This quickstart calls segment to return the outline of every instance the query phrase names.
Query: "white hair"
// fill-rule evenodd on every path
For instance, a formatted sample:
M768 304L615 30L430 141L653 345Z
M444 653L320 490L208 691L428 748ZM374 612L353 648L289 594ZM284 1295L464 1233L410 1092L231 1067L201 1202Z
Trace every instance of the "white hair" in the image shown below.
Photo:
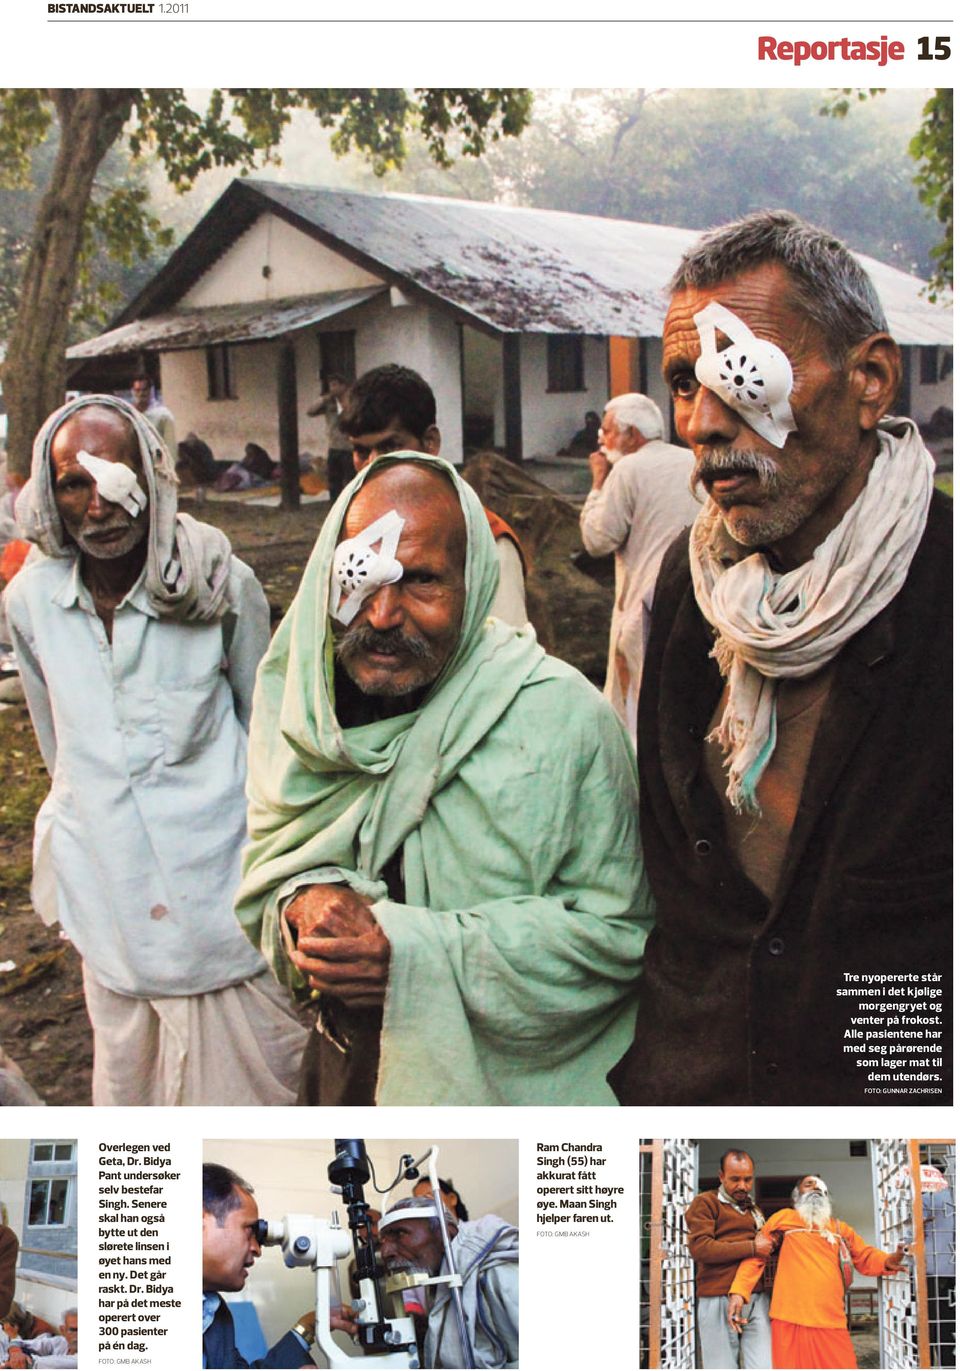
M660 439L663 435L663 419L659 407L648 397L640 393L626 393L608 399L604 412L612 414L620 431L629 426L634 427L645 440Z

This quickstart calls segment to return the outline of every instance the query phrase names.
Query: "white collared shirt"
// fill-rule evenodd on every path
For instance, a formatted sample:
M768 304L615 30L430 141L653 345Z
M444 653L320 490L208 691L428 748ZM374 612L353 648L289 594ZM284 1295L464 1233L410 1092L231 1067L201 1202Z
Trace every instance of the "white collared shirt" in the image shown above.
M143 997L196 994L244 981L264 969L264 961L243 935L232 910L246 828L245 784L247 727L256 668L269 639L269 610L253 571L233 557L227 598L236 615L221 623L181 622L159 617L148 599L142 578L115 610L111 644L74 558L43 558L23 568L4 596L11 634L34 727L53 784L36 820L34 904L44 917L57 919L103 986L122 994Z

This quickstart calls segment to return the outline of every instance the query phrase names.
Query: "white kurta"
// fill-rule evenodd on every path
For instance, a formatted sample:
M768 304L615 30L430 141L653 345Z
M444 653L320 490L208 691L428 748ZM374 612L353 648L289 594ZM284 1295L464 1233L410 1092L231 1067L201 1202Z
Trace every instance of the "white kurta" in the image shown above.
M73 558L43 559L24 567L5 593L10 629L35 730L53 783L37 819L35 854L40 913L57 919L101 985L119 994L144 998L193 995L240 983L264 970L264 962L241 932L232 909L245 833L246 730L256 668L269 640L268 606L252 570L233 557L229 599L237 612L222 622L180 622L158 617L139 581L115 612L111 644Z
M688 487L694 460L691 451L657 440L649 440L637 451L617 459L600 490L590 491L580 516L581 535L586 550L595 557L615 553L615 604L612 619L607 673L604 692L635 739L637 701L655 584L664 552L682 528L692 523L701 506Z

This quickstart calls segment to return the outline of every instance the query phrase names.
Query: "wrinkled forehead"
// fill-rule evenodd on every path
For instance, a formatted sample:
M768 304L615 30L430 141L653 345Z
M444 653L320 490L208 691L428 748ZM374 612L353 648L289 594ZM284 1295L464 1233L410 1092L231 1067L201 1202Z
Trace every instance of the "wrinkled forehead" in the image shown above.
M126 417L117 411L101 406L92 405L71 412L53 432L49 445L50 457L54 469L74 463L78 451L82 449L104 460L113 461L124 461L139 469L142 465L139 442L135 431Z
M695 315L714 302L724 306L758 337L777 344L789 355L799 342L808 345L817 330L807 313L796 304L793 281L788 271L779 263L769 263L705 286L686 286L674 293L669 304L663 332L664 362L668 362L668 354L682 353L695 359L700 354L701 346Z
M450 479L439 470L415 463L393 463L371 471L371 475L353 498L347 510L338 539L339 543L356 536L382 516L394 510L404 521L401 544L415 541L442 551L452 542L465 539L465 521L458 494Z

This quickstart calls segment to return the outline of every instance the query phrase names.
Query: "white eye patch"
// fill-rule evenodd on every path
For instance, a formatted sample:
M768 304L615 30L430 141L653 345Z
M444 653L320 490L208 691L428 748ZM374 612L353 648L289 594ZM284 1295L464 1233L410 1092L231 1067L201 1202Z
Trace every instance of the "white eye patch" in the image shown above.
M756 337L748 326L733 313L715 301L693 316L700 338L701 354L695 365L696 378L743 418L756 433L781 449L796 426L789 399L793 386L792 367L787 356L776 344ZM718 329L730 339L730 345L718 352L716 333Z
M383 586L398 582L403 574L403 567L396 557L398 542L405 520L393 509L353 537L340 543L334 552L331 591L331 613L336 620L345 625L350 624L364 602ZM373 545L379 542L380 546L376 552Z
M77 454L76 460L92 477L102 498L118 505L134 518L147 506L147 497L139 485L135 471L121 462L109 462L81 450Z

